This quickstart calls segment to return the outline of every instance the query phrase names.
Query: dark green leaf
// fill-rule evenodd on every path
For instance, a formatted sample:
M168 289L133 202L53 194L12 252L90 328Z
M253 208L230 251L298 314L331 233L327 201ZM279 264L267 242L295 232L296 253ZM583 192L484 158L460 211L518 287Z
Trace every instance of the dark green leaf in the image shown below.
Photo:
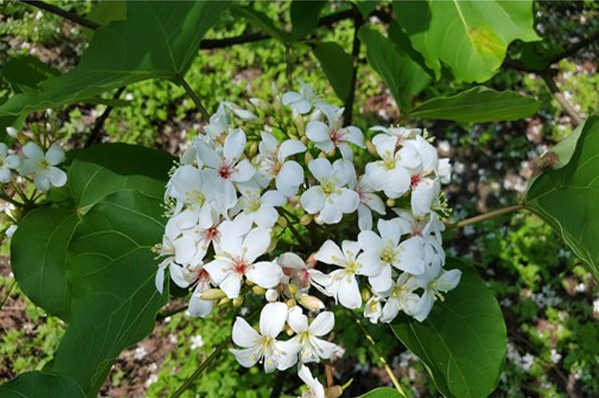
M376 1L364 0L354 0L353 2L356 6L364 19L368 18L371 13L375 10L378 4L378 2Z
M168 172L173 165L174 158L167 153L138 146L122 144L104 144L91 147L76 154L68 173L68 181L73 199L79 208L84 208L95 203L110 193L125 190L135 190L158 199L163 198L165 182Z
M40 83L37 91L14 95L0 108L0 116L25 114L34 111L79 102L128 84L154 78L173 79L178 75L184 74L196 53L201 38L218 20L221 12L229 6L229 2L150 2L135 1L127 4L127 20L110 24L99 28L77 67L64 75L48 79Z
M377 388L355 398L403 398L404 396L400 394L397 390L389 388Z
M32 302L45 309L48 313L59 317L65 321L69 318L71 303L71 297L66 276L66 263L67 249L74 231L79 222L79 217L72 211L45 207L34 210L27 214L21 221L11 241L11 265L19 286Z
M8 60L5 64L1 71L2 78L9 83L12 89L15 93L19 93L33 91L39 82L53 76L60 75L59 71L45 64L35 57L27 55L19 55Z
M505 91L499 92L482 86L478 86L450 97L438 97L425 102L412 109L409 116L426 119L438 119L465 122L485 122L517 120L523 118L532 116L541 106L541 102L532 99L521 95L513 91Z
M319 17L322 10L329 1L303 1L295 0L291 2L290 11L290 17L292 24L292 36L296 39L302 39L309 35L318 25Z
M110 1L101 1L95 4L90 12L87 16L88 19L101 25L106 25L111 22L127 20L127 2L124 0L112 0Z
M236 15L244 18L257 27L263 30L267 34L284 45L293 41L291 35L282 29L276 26L274 22L265 14L249 6L234 5L231 9L232 13Z
M423 57L419 52L414 49L408 36L394 20L389 24L388 29L388 34L389 38L398 48L400 52L404 54L419 65L419 66L431 76L435 74L427 67Z
M391 325L398 339L424 362L438 389L447 397L487 397L496 388L503 365L506 352L507 340L506 329L502 314L496 299L473 268L458 260L448 259L447 268L459 268L462 272L462 278L457 288L447 294L444 301L436 301L432 311L428 318L421 323L408 316L401 316Z
M599 281L599 221L599 203L598 199L599 191L599 116L590 116L585 122L581 129L555 147L552 151L557 157L557 168L544 170L531 184L527 193L526 204L527 208L535 212L555 229L574 252L578 256L583 260L594 277Z
M163 230L161 201L136 192L126 191L112 194L93 206L76 229L70 245L67 263L67 278L72 298L72 309L68 327L53 360L45 369L73 379L82 387L88 397L95 397L108 373L114 360L123 349L147 336L154 327L156 313L166 302L167 294L161 295L156 291L154 280L158 262L150 248L161 240Z
M350 54L346 53L338 43L332 42L320 43L313 48L313 53L319 61L324 72L333 87L336 94L344 103L349 96L351 88L351 83L353 72L353 58Z
M533 28L533 12L531 0L525 1L435 1L429 0L416 2L408 1L393 1L393 7L399 23L409 36L415 49L422 53L428 67L434 71L438 79L441 74L441 61L449 66L457 80L482 82L491 78L503 61L508 46L513 40L534 41L539 39Z
M5 398L86 398L80 387L70 379L62 377L58 375L34 371L25 373L6 383L0 385L0 397Z
M400 51L398 47L392 42L377 31L366 28L361 28L359 32L359 39L367 46L367 58L370 65L382 78L400 107L401 111L406 112L410 106L409 96L419 94L430 82L430 77L417 63Z

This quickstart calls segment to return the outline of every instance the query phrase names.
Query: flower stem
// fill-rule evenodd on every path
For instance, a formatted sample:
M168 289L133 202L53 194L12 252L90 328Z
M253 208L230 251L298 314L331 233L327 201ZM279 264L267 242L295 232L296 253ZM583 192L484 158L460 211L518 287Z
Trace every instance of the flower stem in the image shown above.
M523 204L520 204L499 209L492 211L476 216L451 224L447 225L447 229L461 228L465 226L505 215L514 212L519 211L526 208Z
M178 81L183 87L194 102L196 106L202 115L206 122L209 122L210 116L208 112L201 102L200 98L198 96L189 85L181 74L176 75Z
M381 353L376 343L362 322L355 314L353 311L349 311L358 325L361 330L364 334L366 338L372 346L379 360L383 365L384 369L388 375L391 381L395 388L403 397L407 398L407 396L394 374L385 357Z
M13 279L11 283L8 287L8 289L4 297L0 303L0 311L4 305L8 300L13 289L16 284L16 279Z

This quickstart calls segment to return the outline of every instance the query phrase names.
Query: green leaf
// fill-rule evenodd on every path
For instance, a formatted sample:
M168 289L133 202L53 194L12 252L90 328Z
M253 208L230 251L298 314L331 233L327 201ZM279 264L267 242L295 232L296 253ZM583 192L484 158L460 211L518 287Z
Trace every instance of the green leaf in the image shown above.
M317 44L313 49L313 53L319 61L324 72L333 87L336 94L341 100L345 102L349 96L351 88L351 84L353 73L353 58L351 54L346 53L338 43L332 42L325 42Z
M27 55L20 55L11 58L6 62L1 71L1 75L4 80L9 83L12 89L16 93L29 92L34 90L38 83L50 77L60 75L59 71L45 64L35 57Z
M87 16L88 19L101 25L106 25L115 21L122 21L127 19L127 1L123 0L114 0L108 1L104 0L97 3L93 6L91 12Z
M110 193L125 190L135 190L158 199L163 198L165 182L168 172L173 165L175 159L167 153L138 146L116 143L118 144L105 144L93 146L76 154L68 173L68 181L71 193L75 202L79 208L84 208L95 203Z
M450 120L462 122L487 122L516 120L531 116L538 110L542 103L512 91L505 91L499 92L483 86L478 86L450 97L440 97L432 99L421 104L411 110L410 116L425 119L435 119Z
M371 13L375 10L378 4L378 2L377 1L365 0L354 0L353 2L364 19L368 18Z
M403 398L404 396L400 394L397 390L390 388L377 388L355 398Z
M319 17L322 10L329 1L303 1L295 0L291 2L290 11L290 17L292 24L292 36L296 39L302 39L309 35L318 25Z
M47 79L38 85L38 91L14 95L4 105L0 106L0 116L26 114L34 111L83 101L119 87L144 80L157 78L173 79L178 75L184 74L198 50L199 42L207 31L217 22L222 11L229 7L229 2L150 2L135 1L127 4L127 20L100 27L96 32L92 41L82 57L77 67L64 75Z
M70 378L79 384L89 397L95 397L109 372L113 362L123 349L147 336L154 327L156 313L166 302L168 294L160 295L155 288L154 279L158 267L151 248L160 241L163 231L161 201L136 192L126 191L112 194L93 206L76 229L70 245L67 263L67 278L72 297L72 309L68 327L53 360L45 369Z
M533 180L528 190L526 200L526 207L536 213L553 227L562 237L575 254L581 258L596 280L599 280L599 222L599 201L597 200L599 192L599 117L595 115L588 117L581 129L555 147L552 151L558 157L557 164L558 168L544 170L537 178Z
M519 39L526 42L540 40L533 28L533 16L532 1L500 1L494 0L484 1L435 1L430 0L417 2L407 1L393 1L393 7L399 23L409 36L415 49L422 53L428 67L434 71L437 78L441 76L441 61L449 67L457 80L481 82L489 79L500 66L505 56L508 45L514 40Z
M68 319L71 305L71 297L66 277L66 264L67 248L75 229L79 222L79 217L72 211L46 207L41 207L30 212L21 221L11 241L11 266L21 289L34 304L43 308L50 314L59 317L64 320Z
M440 392L447 397L487 397L496 387L503 366L507 343L506 327L497 301L473 268L456 259L448 259L447 268L459 268L462 272L462 277L457 288L447 294L444 301L437 300L429 317L422 324L410 317L402 316L392 324L392 328L399 340L423 361Z
M76 383L69 379L53 374L49 374L35 371L22 374L10 381L0 385L0 396L3 398L84 398L85 396L82 390Z
M419 94L430 82L430 76L414 61L404 53L390 40L378 32L374 30L366 28L361 28L359 32L359 39L367 46L367 58L369 63L374 70L378 72L396 100L402 112L406 112L410 106L409 96Z
M276 26L274 22L265 14L249 6L235 5L231 7L231 11L233 14L246 19L252 24L264 31L267 34L284 45L293 41L291 35L282 29Z

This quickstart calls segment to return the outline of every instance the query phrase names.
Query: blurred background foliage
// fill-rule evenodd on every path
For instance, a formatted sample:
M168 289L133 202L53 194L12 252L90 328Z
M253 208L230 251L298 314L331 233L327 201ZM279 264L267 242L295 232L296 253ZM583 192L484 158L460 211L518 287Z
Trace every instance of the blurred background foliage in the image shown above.
M554 232L534 215L523 213L511 218L496 219L448 233L446 246L450 254L472 259L501 304L509 335L508 356L495 397L599 397L599 291L596 283ZM537 75L505 69L486 84L498 90L509 88L542 100L542 108L531 118L516 122L470 124L436 121L424 125L436 139L442 155L451 157L455 169L454 180L446 192L456 220L493 208L516 203L533 172L533 160L572 131L572 125ZM298 80L308 83L332 102L339 103L312 51L295 49L287 56L285 47L272 39L223 49L205 50L197 57L185 77L209 111L215 111L221 101L241 102L251 97L267 97L274 82L281 90L297 86ZM101 393L105 397L161 397L179 387L230 330L233 313L220 313L205 320L192 318L182 313L161 320L151 336L120 355ZM189 140L202 126L194 104L181 87L166 81L151 80L128 86L121 96L129 105L115 108L105 123L107 140L141 144L179 154ZM6 301L0 312L0 383L22 372L41 368L51 357L63 333L64 325L31 304L15 285L3 245L0 260L0 300ZM90 32L57 16L12 1L0 0L0 64L17 55L28 54L63 72L73 68L84 49ZM595 1L535 2L535 28L548 44L566 47L598 28L599 7ZM226 355L198 379L184 397L266 397L277 380L257 370L240 368L231 355ZM335 340L347 348L344 358L335 368L342 381L354 378L348 397L390 382L371 348L360 343L363 337L351 318L340 312ZM560 63L556 82L580 115L587 115L599 105L599 79L596 74L599 43L595 43ZM358 71L354 118L355 125L394 124L401 120L396 104L379 76L368 66L362 64ZM387 348L385 354L403 385L415 396L437 396L435 388L419 360L399 345L387 328L370 327L371 334ZM102 105L71 105L55 116L61 136L70 147L81 147L95 121L104 110ZM318 39L337 41L349 52L353 41L352 21L341 21L332 29L317 30ZM256 29L227 13L208 38L234 37ZM284 26L289 26L287 2L254 2L254 6ZM420 98L451 94L473 86L443 79L427 88ZM52 3L80 15L89 15L97 1L74 2L63 0ZM293 395L299 386L296 381L286 380L284 393ZM0 100L10 95L11 87L0 79ZM286 56L290 57L292 82L287 80ZM521 48L514 42L507 53L517 55ZM170 310L183 304L175 301L168 306ZM401 119L402 126L412 121Z

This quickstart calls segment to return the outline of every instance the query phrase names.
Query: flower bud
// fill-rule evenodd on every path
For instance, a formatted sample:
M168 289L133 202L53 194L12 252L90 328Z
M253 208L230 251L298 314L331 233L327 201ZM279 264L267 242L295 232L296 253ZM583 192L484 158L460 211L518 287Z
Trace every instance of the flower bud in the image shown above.
M247 156L250 160L251 159L257 154L258 150L258 146L259 146L258 142L253 142L247 151Z
M376 153L376 148L373 143L369 141L369 142L366 143L366 147L367 147L369 153L374 156L378 156L377 151Z
M302 295L299 299L300 304L307 309L313 311L319 311L323 309L324 309L324 304L321 300L314 296L309 295L305 294L307 295Z
M314 159L312 155L309 151L306 151L304 155L304 160L306 164L309 164L310 161Z
M254 282L250 281L252 280L246 279L245 280L245 284L248 286L253 286L255 285Z
M277 224L283 228L286 228L288 224L288 222L286 218L282 216L279 216L278 221L277 219Z
M243 305L244 300L244 296L240 296L234 299L233 300L233 305L236 307L241 307L239 306Z
M395 200L391 199L387 199L386 203L388 207L392 207L395 206L396 203Z
M289 299L286 303L289 308L292 308L296 306L297 304L296 300L292 299Z
M297 130L302 137L305 136L305 126L303 116L298 114L294 119L294 123L297 129Z
M371 295L370 291L366 288L363 288L361 291L362 300L365 302L368 301L371 296Z
M289 291L292 296L293 296L297 293L298 289L296 285L294 284L289 284Z
M307 146L309 141L309 140L305 135L301 137L300 142L304 143L303 144Z
M267 249L266 253L270 253L271 252L275 249L278 243L278 240L274 238L272 238L269 247Z
M18 131L13 127L7 127L6 129L6 133L10 136L14 138L17 138L18 134Z
M304 214L300 219L300 224L304 226L306 226L310 224L312 222L313 218L311 215L307 214Z
M278 297L279 295L276 289L268 289L265 294L265 297L268 302L274 302L278 300Z
M218 303L218 306L222 306L227 304L231 301L230 300L228 297L224 297L226 298L222 298Z
M328 398L338 398L343 394L343 390L341 386L336 385L334 386L325 388L325 397Z
M200 294L200 298L204 299L205 300L214 300L221 299L226 297L226 295L222 290L217 288L212 288L214 289L209 289L205 291L204 291Z
M252 290L256 295L263 296L266 292L267 291L263 288L259 286L255 285L256 286L253 286Z

